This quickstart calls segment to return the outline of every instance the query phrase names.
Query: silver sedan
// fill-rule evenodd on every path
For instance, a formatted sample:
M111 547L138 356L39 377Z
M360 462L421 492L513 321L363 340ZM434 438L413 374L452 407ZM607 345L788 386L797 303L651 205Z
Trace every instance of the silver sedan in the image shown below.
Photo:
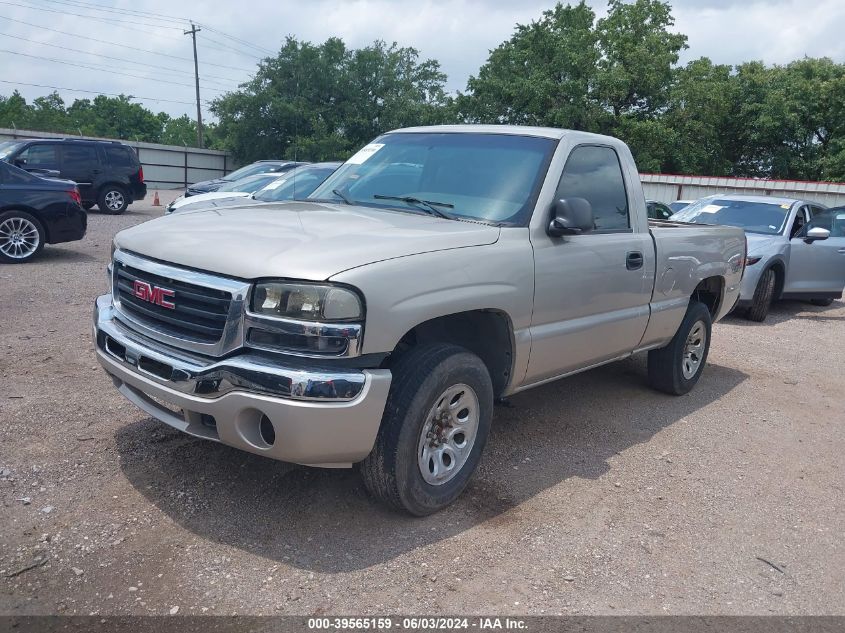
M841 297L845 283L845 208L827 209L822 205L808 201L767 196L729 195L714 195L699 200L672 216L671 220L691 223L733 225L743 228L746 232L748 247L747 265L741 285L740 299L736 306L751 320L762 321L766 318L772 301L779 299L809 300L818 305L828 305L835 299Z

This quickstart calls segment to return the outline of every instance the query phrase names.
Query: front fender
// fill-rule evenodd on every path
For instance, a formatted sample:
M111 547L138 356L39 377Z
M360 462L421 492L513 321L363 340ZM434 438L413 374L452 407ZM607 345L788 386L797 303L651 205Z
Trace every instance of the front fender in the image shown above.
M362 291L366 304L366 319L362 352L366 354L390 353L406 333L421 323L439 317L466 311L487 309L500 311L510 319L514 329L515 355L514 376L519 376L530 350L529 330L533 303L534 281L533 255L526 228L504 228L499 240L494 244L418 254L377 262L342 272L332 277L331 281L352 285Z

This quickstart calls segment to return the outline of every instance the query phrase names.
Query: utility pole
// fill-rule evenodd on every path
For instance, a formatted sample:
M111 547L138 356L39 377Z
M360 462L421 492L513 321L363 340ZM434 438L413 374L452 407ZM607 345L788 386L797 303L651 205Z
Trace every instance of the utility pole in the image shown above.
M198 65L196 39L196 33L202 30L198 28L191 21L191 30L183 32L187 35L192 35L195 72L196 98L197 112L197 137L198 145L201 149L203 146L203 128L201 111L200 88L199 84Z

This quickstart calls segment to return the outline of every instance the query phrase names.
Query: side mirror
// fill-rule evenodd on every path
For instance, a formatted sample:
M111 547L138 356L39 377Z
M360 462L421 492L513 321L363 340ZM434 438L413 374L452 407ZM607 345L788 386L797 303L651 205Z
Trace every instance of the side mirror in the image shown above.
M552 237L559 237L578 234L592 230L596 224L590 202L583 198L566 198L557 200L553 207L553 217L547 230L548 235Z
M14 165L20 168L24 168L27 163L26 159L20 158L15 158L13 162Z
M814 227L808 231L805 237L804 236L804 241L809 244L815 241L824 240L828 239L830 236L830 231L824 228L820 227Z

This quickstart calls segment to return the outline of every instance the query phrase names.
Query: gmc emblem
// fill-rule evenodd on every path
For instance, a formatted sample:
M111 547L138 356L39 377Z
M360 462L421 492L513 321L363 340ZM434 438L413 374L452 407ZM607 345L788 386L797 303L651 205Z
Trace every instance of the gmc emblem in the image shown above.
M175 291L159 287L140 280L135 280L133 284L133 293L135 297L144 301L169 309L175 309L175 302L168 300L175 296Z

